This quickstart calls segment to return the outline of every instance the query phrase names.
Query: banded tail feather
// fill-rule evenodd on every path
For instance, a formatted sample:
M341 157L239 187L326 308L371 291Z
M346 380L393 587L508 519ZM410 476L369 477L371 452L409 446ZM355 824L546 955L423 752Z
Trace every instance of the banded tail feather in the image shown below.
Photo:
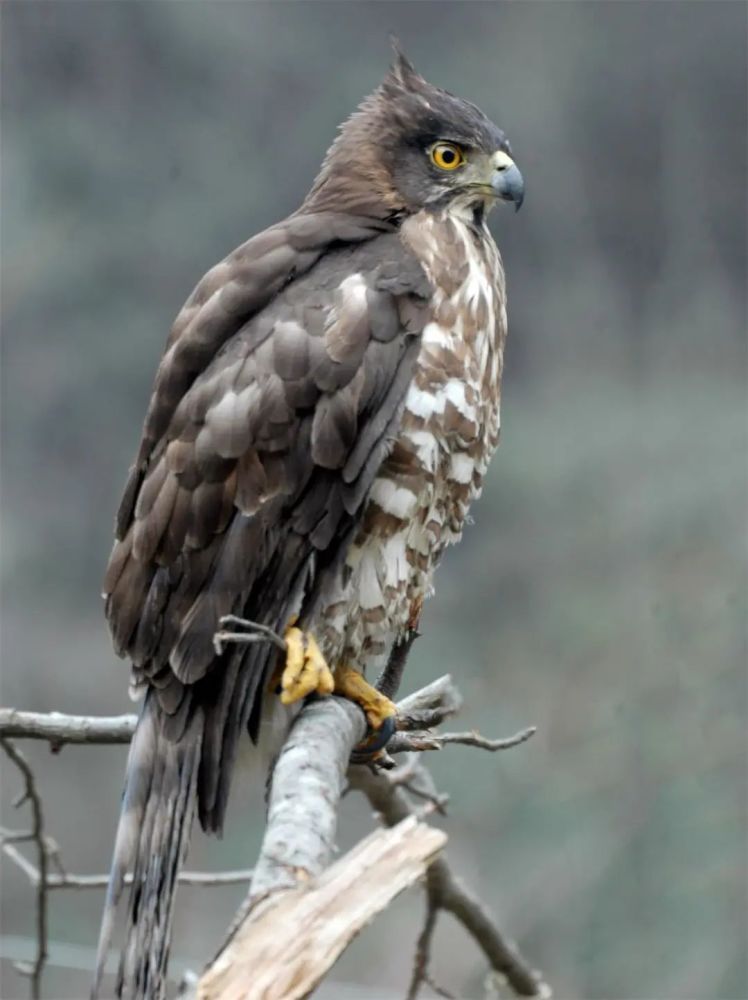
M195 711L181 740L173 743L163 735L155 696L148 692L130 748L121 813L117 830L110 878L98 946L92 1000L101 997L105 963L111 946L119 904L127 890L125 939L121 953L115 988L116 997L128 996L134 1000L160 1000L165 994L165 979L178 874L187 852L196 808L196 786L204 726L203 713ZM126 886L126 874L133 873L132 886Z

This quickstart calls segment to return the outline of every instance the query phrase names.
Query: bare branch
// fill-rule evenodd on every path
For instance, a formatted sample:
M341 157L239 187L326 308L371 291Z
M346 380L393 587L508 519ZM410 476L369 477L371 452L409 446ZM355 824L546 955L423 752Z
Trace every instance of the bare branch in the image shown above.
M253 989L258 989L258 976L268 976L274 982L293 973L287 993L275 985L272 996L303 996L325 972L359 928L409 882L399 884L406 869L400 857L400 867L386 879L378 868L375 877L379 892L370 892L364 902L361 887L371 871L372 859L368 858L362 869L355 849L344 861L350 866L350 873L344 875L356 889L346 901L343 886L333 879L334 872L349 872L349 867L338 868L336 865L324 872L334 849L338 805L345 785L348 762L353 747L363 739L367 726L362 712L352 703L335 697L308 703L296 719L273 770L268 802L268 823L248 896L230 928L228 938L198 986L198 998L220 996L229 981L237 996L245 996L240 984L247 981L247 969L251 967ZM277 933L278 919L284 926L283 943L292 935L295 941L294 955L298 955L298 969L283 944L283 955L277 955L270 965L258 966L258 949L266 948L269 934L280 943ZM320 922L304 947L298 947L313 928L310 913L320 907ZM320 935L332 935L326 948L319 951ZM424 826L430 837L436 832L440 846L445 835ZM299 982L308 983L304 991L296 992ZM329 896L329 885L336 885L334 896ZM314 962L308 956L311 948L315 954Z
M424 977L425 981L435 993L446 1000L460 1000L457 996L453 994L437 983L427 971Z
M439 815L446 815L449 801L449 795L439 792L430 773L421 763L418 754L411 754L407 763L389 771L390 782L395 786L405 788L412 796L428 803Z
M348 762L353 747L364 738L366 731L365 716L352 702L334 697L309 703L295 721L274 768L269 796L267 824L259 858L254 870L250 893L251 904L279 889L295 885L320 873L328 863L334 847L338 806L344 786Z
M426 710L439 710L442 714L442 718L446 718L457 713L462 705L462 698L451 676L446 674L422 688L398 701L398 717L405 717Z
M530 726L507 738L491 739L484 737L476 731L460 733L447 733L436 738L443 746L450 743L476 747L493 752L514 748L530 739L537 732L537 727Z
M213 873L182 872L179 882L204 886L234 884L251 880L250 892L219 955L225 955L234 935L272 902L320 877L333 853L338 806L352 749L365 736L365 719L356 705L337 697L307 703L297 718L274 768L265 838L255 871ZM443 811L449 797L439 794L429 773L416 759L398 768L390 754L438 750L449 744L472 746L494 752L519 745L535 733L533 726L505 739L491 740L474 731L439 734L428 731L458 711L463 701L449 674L398 702L398 729L374 767L352 767L348 773L352 787L361 788L390 825L408 816L419 815L403 791L427 801L430 810ZM541 978L529 968L512 944L502 937L485 905L458 881L443 858L429 867L427 920L420 938L409 995L414 997L423 983L444 997L450 995L430 978L427 952L439 909L450 910L479 943L495 972L505 976L519 996L550 996ZM44 923L36 964L27 971L38 982L46 949L46 891L61 888L85 889L106 887L108 876L68 874L62 865L57 845L42 833L41 807L30 770L23 798L39 805L39 818L28 831L0 830L1 850L26 874L37 892L37 911ZM47 740L55 752L67 743L102 744L128 743L136 726L136 716L96 717L24 712L0 708L0 737L14 736ZM267 641L286 646L281 637L252 623L229 619L220 624L250 630L218 633L217 642ZM395 689L415 633L400 648L401 661L383 674L382 682ZM13 844L36 842L40 864L36 868ZM396 768L388 776L375 768ZM58 872L49 872L49 861L54 862Z
M430 895L427 899L427 911L424 925L417 941L412 976L407 993L406 1000L416 1000L421 985L427 981L431 942L438 917L438 906L433 905Z
M40 877L39 869L32 863L16 848L8 843L4 843L2 847L3 852L27 877L34 888L38 888L41 880ZM47 887L49 887L49 876L47 879Z
M137 715L103 716L70 715L58 712L44 713L21 711L11 708L0 708L0 737L25 738L49 741L54 751L67 744L128 744L137 724ZM445 675L398 703L398 727L403 730L424 729L437 724L456 712L461 704L461 698L450 676ZM273 641L263 634L262 641Z
M17 831L10 830L0 827L0 846L4 844L27 842L34 839L34 835L32 831L25 830Z
M249 883L253 873L253 869L239 869L217 872L193 871L183 871L179 873L178 880L179 884L194 886L210 887L225 886ZM62 876L51 876L50 888L74 888L78 889L101 888L106 888L110 877L106 874L88 875L77 875L71 874ZM132 875L125 875L125 884L132 884Z
M36 1000L41 996L41 981L45 962L47 958L48 936L47 901L47 879L48 859L44 836L42 803L37 789L33 771L23 755L11 741L3 738L0 742L5 752L20 771L24 780L24 791L17 804L29 801L32 817L31 833L37 848L38 880L36 886L36 925L37 947L36 958L31 966L17 965L17 969L30 977L31 997ZM20 852L9 844L5 851L12 851L20 856Z
M479 946L495 972L504 977L517 996L547 998L551 996L550 989L539 974L529 966L514 944L502 935L493 917L483 902L454 875L445 855L431 865L427 878L429 905L451 912L463 925ZM405 793L385 772L375 773L364 767L351 767L349 775L352 784L364 793L387 826L393 826L415 812Z
M211 887L249 883L253 873L253 869L242 869L217 872L181 871L178 878L179 883L194 886ZM94 874L48 873L46 877L46 886L47 890L66 889L106 889L110 877L106 874ZM14 837L2 837L2 852L24 873L35 888L39 886L41 878L39 869L24 857L12 844ZM132 874L128 873L125 877L125 884L132 885Z
M0 737L30 738L49 741L54 752L66 744L125 744L130 742L137 720L137 715L127 715L104 717L69 715L57 712L43 713L20 711L10 708L0 708Z
M492 752L510 749L524 743L536 733L536 727L532 726L524 729L510 737L499 739L489 739L474 731L459 733L436 734L428 732L398 732L392 737L387 746L388 754L394 754L404 752L438 750L449 744L453 744L476 747Z

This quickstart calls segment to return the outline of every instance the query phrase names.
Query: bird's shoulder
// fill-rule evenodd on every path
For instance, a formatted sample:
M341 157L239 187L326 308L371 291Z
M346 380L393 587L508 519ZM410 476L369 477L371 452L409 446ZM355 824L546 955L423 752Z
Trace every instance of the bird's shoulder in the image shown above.
M278 369L265 371L296 384L308 360L313 365L320 389L330 388L345 378L367 338L386 340L404 330L418 331L424 302L430 294L430 284L417 258L401 239L399 230L391 223L382 220L329 212L296 214L246 241L202 277L174 320L156 375L140 442L116 518L116 534L121 540L132 520L136 500L149 470L190 414L201 421L209 401L230 389L234 376L246 383L270 360ZM304 386L291 385L288 393L304 405ZM325 338L321 337L334 309L339 320ZM392 302L398 301L401 327L394 324ZM365 317L356 314L365 292ZM260 364L242 362L254 354Z

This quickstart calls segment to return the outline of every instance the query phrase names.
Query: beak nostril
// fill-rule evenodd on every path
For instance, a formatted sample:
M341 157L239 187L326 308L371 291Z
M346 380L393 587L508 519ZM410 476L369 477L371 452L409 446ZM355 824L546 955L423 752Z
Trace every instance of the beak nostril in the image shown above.
M507 170L507 166L506 164L503 164L499 165L495 168L497 172L503 172Z

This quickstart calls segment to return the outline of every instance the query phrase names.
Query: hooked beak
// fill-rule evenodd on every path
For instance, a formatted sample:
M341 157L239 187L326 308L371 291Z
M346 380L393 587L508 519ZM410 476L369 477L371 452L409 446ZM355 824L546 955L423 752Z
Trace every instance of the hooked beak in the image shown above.
M491 186L497 197L505 201L511 201L515 204L515 208L518 212L524 199L524 181L520 171L510 156L502 151L497 151L492 158L493 171Z

